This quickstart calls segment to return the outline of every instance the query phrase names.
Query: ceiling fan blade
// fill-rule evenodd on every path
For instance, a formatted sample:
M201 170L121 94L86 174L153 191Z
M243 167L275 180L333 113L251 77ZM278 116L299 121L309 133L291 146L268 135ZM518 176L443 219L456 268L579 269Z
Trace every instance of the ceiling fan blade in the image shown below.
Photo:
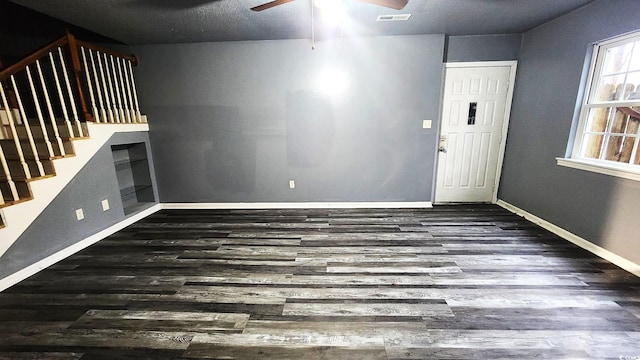
M402 9L407 5L408 1L409 0L357 0L359 1L373 4L393 9L397 10L401 10Z
M252 11L261 11L266 10L273 7L284 4L295 0L276 0L260 5L251 8Z

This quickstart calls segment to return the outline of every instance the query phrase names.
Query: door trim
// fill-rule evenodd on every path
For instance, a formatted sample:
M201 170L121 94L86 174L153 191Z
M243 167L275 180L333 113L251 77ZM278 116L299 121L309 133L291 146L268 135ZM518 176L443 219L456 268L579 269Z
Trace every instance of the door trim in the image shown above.
M442 136L442 113L444 109L444 90L446 82L446 70L449 68L466 68L489 67L510 67L509 78L509 83L506 96L504 116L498 155L496 173L492 199L492 203L497 203L497 198L505 152L507 135L510 118L511 108L515 84L517 65L517 60L509 61L497 61L475 62L449 62L445 63L445 72L443 78L441 93L441 106L439 117L440 117L437 140ZM439 141L436 141L435 152L435 162L432 203L439 204L435 200L437 184L437 177L439 162L439 153L438 151Z

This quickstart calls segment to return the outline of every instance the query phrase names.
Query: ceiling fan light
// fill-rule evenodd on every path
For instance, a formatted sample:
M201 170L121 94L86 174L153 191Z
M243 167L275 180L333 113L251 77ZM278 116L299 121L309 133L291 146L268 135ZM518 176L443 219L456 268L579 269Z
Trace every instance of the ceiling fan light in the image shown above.
M341 0L314 0L314 5L319 9L333 11L329 9L342 8L343 6L343 1Z
M344 17L345 12L344 5L342 0L314 0L314 4L316 8L320 11L320 15L322 19L326 24L335 26L339 25L342 21Z

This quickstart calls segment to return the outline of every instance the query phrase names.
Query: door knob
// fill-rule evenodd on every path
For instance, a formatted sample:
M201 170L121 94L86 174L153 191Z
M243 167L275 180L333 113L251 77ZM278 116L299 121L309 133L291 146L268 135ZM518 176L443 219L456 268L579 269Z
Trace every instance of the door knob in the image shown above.
M441 135L439 140L439 144L438 151L444 153L448 152L447 151L445 147L447 142L447 136L445 135Z

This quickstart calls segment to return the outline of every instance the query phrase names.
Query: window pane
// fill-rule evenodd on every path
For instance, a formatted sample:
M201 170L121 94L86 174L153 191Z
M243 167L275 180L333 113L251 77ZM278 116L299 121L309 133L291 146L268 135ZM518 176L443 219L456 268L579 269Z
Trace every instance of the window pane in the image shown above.
M619 100L621 95L622 88L625 80L625 75L614 75L612 76L604 76L600 78L597 94L595 101L602 101Z
M637 114L633 109L626 107L621 107L616 109L611 130L610 133L637 134L638 130L638 126L640 119L637 118L640 114Z
M605 55L604 62L601 75L606 75L627 72L633 49L635 43L629 43L627 44L611 48L608 49Z
M636 136L640 128L640 113L633 108L627 107L603 107L590 109L588 132L597 132L605 134L585 134L583 146L582 156L587 158L600 159L602 154L602 159L613 161L626 162L630 161L632 154ZM615 134L627 134L628 136L613 135Z
M592 134L590 135L585 135L583 149L583 154L582 156L586 158L599 159L600 154L604 138L604 135L596 135Z
M636 42L635 43L633 54L631 61L630 68L631 71L636 70L640 70L640 41Z
M587 127L587 131L592 132L605 132L607 128L610 108L606 107L607 108L594 108L590 110L589 119L589 124Z
M640 107L599 107L590 109L587 130L589 132L598 132L632 134L637 134L640 123ZM608 127L611 122L611 126L609 129Z
M607 148L605 154L605 159L607 160L628 163L630 159L634 144L636 138L632 137L614 136L610 136L608 141Z
M640 83L640 71L635 72L630 72L627 77L625 94L624 97L626 99L637 99L640 94L638 94L638 86Z

